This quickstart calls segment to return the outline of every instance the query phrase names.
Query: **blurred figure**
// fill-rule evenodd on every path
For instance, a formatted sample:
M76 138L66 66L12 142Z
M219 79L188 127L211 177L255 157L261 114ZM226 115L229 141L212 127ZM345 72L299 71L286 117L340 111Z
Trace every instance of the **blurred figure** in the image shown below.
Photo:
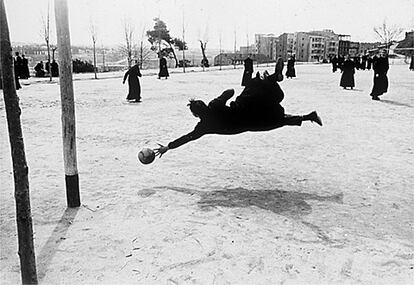
M367 63L367 70L371 70L373 59L373 57L369 55L368 54Z
M20 56L19 57L19 52L17 52L15 53L16 57L13 59L14 65L14 70L15 80L16 90L22 89L21 88L21 84L20 86L19 78L21 71L21 66L22 60Z
M130 68L125 74L123 79L123 83L124 85L127 77L128 77L129 92L127 96L126 100L134 102L141 102L141 89L139 79L138 77L141 77L142 75L140 72L138 61L136 59L135 64L135 65Z
M375 58L373 62L374 78L373 87L372 91L370 95L372 98L372 100L380 100L379 97L380 96L387 92L388 88L388 82L387 73L389 69L389 64L388 57L386 54L385 50L381 50L378 57Z
M337 66L341 71L342 73L342 69L344 61L344 57L341 55L338 56Z
M22 59L21 74L21 78L24 79L28 79L30 77L30 73L28 63L28 61L24 54L22 54Z
M338 64L338 59L336 55L334 55L331 59L332 67L332 71L334 74L337 70Z
M252 79L252 75L254 71L253 66L253 61L250 57L250 55L248 55L248 56L244 61L244 72L243 74L241 86L247 86L250 82Z
M52 77L58 77L59 75L58 63L54 60L53 60L51 64L51 69Z
M363 54L365 55L362 55L361 60L361 64L360 68L363 70L366 70L367 64L368 55L367 54Z
M16 77L21 78L22 74L22 58L19 54L19 52L15 52L14 64L15 76L18 76Z
M344 88L345 89L349 86L352 90L355 85L354 77L355 71L355 63L350 59L349 55L346 55L345 58L341 72L342 72L340 83L340 86Z
M411 55L411 60L409 68L409 70L414 71L414 55Z
M39 64L38 62L34 68L35 72L35 76L38 77L44 77L45 73L43 62L44 61L40 61Z
M45 69L47 73L50 73L50 64L48 60L45 65Z
M287 69L286 74L285 74L288 79L291 78L296 77L295 69L294 64L295 66L295 56L293 55L294 56L290 56L287 62Z
M169 74L167 66L167 61L164 55L162 54L160 55L159 70L158 79L162 79L160 78L165 77L167 80L169 76Z
M355 55L357 56L354 56L353 61L354 59L354 65L357 70L361 69L360 68L361 62L360 56L359 55Z

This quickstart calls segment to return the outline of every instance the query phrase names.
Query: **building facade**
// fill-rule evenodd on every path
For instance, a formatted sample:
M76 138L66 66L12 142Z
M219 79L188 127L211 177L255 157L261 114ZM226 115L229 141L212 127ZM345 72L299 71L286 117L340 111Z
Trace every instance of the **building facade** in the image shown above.
M285 61L290 57L288 56L294 55L295 53L295 48L294 44L295 40L295 34L293 33L283 33L283 34L279 36L278 52L280 57Z
M276 60L278 56L278 47L279 37L277 37L273 34L255 34L255 41L256 49L258 54L262 54L272 60Z

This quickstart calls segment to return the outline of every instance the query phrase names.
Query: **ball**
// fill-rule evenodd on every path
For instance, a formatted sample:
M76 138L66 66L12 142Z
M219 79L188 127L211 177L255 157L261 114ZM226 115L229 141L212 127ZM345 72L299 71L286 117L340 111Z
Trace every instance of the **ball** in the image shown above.
M139 159L141 163L145 164L149 164L154 161L155 157L155 152L151 149L147 148L143 148L138 154L138 159Z

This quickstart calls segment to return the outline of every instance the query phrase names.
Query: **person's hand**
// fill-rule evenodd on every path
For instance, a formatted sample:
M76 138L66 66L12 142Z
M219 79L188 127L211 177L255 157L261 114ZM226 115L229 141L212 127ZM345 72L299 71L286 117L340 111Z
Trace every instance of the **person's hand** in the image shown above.
M125 84L125 80L124 79L122 83Z
M154 149L156 157L157 156L159 155L160 159L161 158L163 154L167 152L169 150L168 146L164 146L158 143L159 147L159 148Z

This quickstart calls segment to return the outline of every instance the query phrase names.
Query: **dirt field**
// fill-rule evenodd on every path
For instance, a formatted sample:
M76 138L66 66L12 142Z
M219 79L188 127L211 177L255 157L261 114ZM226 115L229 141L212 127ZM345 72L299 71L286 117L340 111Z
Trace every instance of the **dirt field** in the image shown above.
M121 73L107 79L75 81L78 164L82 207L75 209L66 209L61 131L59 86L55 83L23 81L23 89L18 91L22 110L22 121L29 172L38 276L41 284L411 284L414 279L414 212L413 208L414 164L414 72L410 72L407 65L392 65L389 72L390 89L379 101L372 101L369 95L372 87L372 71L356 71L356 90L344 90L339 87L340 73L332 73L330 65L297 65L297 78L281 82L286 97L282 103L287 113L302 114L317 110L324 123L323 128L306 121L301 127L287 127L268 132L229 136L209 135L169 152L149 165L139 164L136 153L143 147L157 147L157 142L165 144L192 130L197 122L186 106L189 98L210 100L229 87L240 93L241 69L204 72L172 73L168 80L158 80L155 75L141 77L143 103L126 104L127 85L122 85ZM20 280L12 170L3 97L0 101L0 163L1 167L0 242L1 284L18 284Z

